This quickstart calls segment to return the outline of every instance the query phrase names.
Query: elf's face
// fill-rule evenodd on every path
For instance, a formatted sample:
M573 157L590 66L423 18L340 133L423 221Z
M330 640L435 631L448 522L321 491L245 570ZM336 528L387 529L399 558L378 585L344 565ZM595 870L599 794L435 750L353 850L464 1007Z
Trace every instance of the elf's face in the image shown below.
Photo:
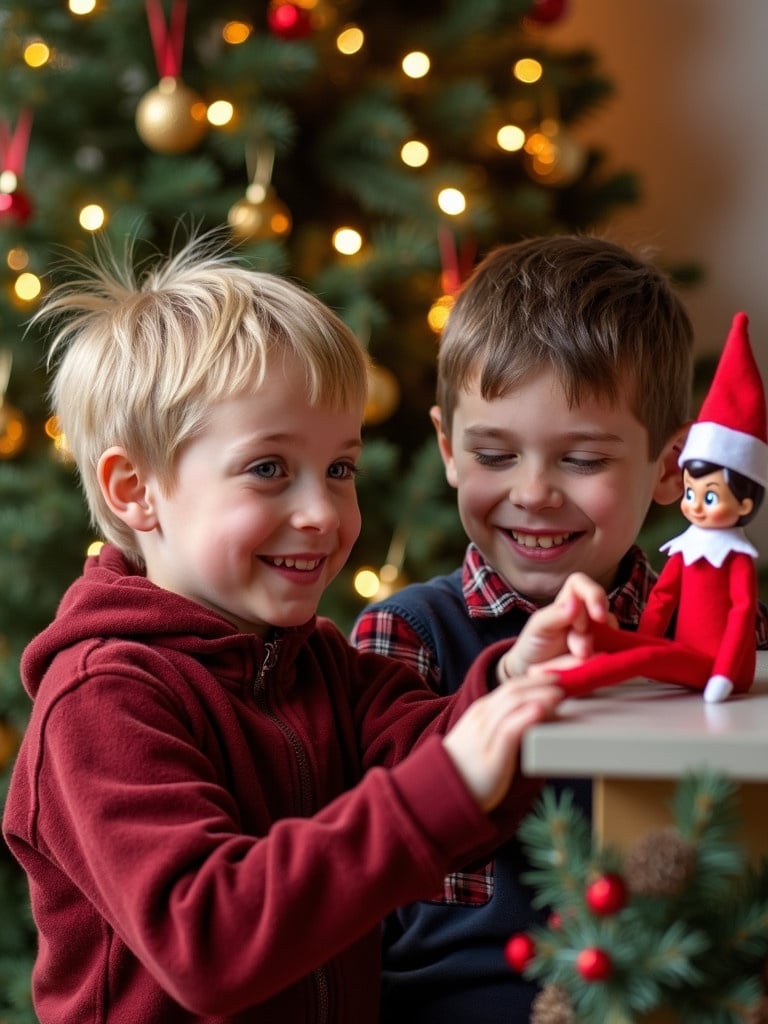
M684 469L684 493L681 503L681 512L692 524L705 529L720 529L734 526L742 516L747 515L752 511L754 504L752 498L737 499L726 482L724 472L719 470L708 473L698 478L692 476Z

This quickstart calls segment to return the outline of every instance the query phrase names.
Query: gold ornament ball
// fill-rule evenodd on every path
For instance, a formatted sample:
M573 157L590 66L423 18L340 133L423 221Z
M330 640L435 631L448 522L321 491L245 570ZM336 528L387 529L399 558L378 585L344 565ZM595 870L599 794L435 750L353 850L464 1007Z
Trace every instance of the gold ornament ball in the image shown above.
M369 389L368 398L364 412L364 423L369 424L377 424L386 420L396 409L399 401L400 389L397 379L392 372L385 368L377 365L372 365L369 370L368 381Z
M188 87L179 78L163 77L157 86L144 95L137 107L135 121L138 134L148 147L160 153L173 154L187 151L195 147L205 135L207 128L205 103L197 93Z
M550 145L540 154L533 155L530 160L530 170L533 177L542 184L554 187L567 186L577 179L584 169L586 162L586 154L582 146L573 137L560 130L550 138Z
M259 241L283 238L289 234L292 224L292 218L287 206L278 199L271 188L260 201L254 201L247 196L235 203L228 212L228 221L234 237L238 241Z

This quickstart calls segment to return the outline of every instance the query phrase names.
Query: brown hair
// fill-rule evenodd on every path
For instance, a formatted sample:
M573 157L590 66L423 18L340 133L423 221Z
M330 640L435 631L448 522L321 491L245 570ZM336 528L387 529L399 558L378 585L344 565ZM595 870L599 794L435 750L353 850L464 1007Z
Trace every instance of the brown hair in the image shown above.
M649 434L649 458L656 458L669 438L688 418L691 389L693 333L689 317L666 275L648 261L609 241L591 236L556 236L535 238L499 247L481 261L458 294L442 337L439 351L437 399L446 432L450 431L458 394L479 373L480 392L486 400L505 396L544 368L553 368L572 405L589 396L615 403L625 400Z

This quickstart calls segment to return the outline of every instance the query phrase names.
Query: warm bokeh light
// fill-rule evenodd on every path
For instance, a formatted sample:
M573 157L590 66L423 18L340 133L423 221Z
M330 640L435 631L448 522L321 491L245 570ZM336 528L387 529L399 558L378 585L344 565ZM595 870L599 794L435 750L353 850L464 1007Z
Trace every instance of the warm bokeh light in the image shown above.
M29 67L34 68L42 67L49 62L51 54L50 49L42 40L38 40L27 45L24 50L23 57L25 62Z
M106 220L106 215L104 209L98 204L89 204L81 209L79 215L79 222L82 228L89 231L96 231L103 227Z
M16 174L10 170L3 170L0 174L0 192L11 194L18 188L18 179Z
M524 146L525 140L525 132L519 126L508 124L501 127L497 133L497 142L500 148L508 152L517 152Z
M240 21L230 21L225 24L222 30L222 37L225 42L232 45L237 45L246 41L249 37L252 30L250 25Z
M466 199L463 193L459 190L455 188L445 188L440 191L437 198L439 208L445 213L452 216L456 216L462 213L466 208Z
M95 540L90 543L87 548L86 552L87 556L97 556L100 552L104 546L104 542L100 540Z
M332 238L332 243L335 249L340 253L344 255L353 255L359 252L362 246L362 235L355 229L347 227L342 227L335 231Z
M362 49L364 42L364 33L357 25L348 25L341 31L337 37L336 42L337 49L344 55L351 55L358 52Z
M17 272L24 270L28 266L29 260L29 256L26 250L20 247L16 247L9 250L6 259L7 264L10 269Z
M418 140L409 140L401 148L400 155L402 160L406 165L414 168L423 166L429 160L429 150L426 144Z
M229 124L232 120L234 115L234 108L231 102L224 100L218 100L213 102L208 106L206 115L209 123L214 126L219 127Z
M538 82L544 72L541 63L537 60L530 58L524 58L517 61L513 67L513 75L518 81L528 84Z
M443 295L434 302L429 311L427 317L427 321L430 328L433 332L437 334L441 333L448 319L449 314L454 302L453 296L449 295Z
M42 289L42 285L40 279L34 274L30 272L23 272L16 280L14 287L14 291L18 298L26 302L30 302L38 297Z
M405 74L409 77L415 79L424 77L429 72L430 66L430 60L426 53L419 51L413 51L405 56L402 61L402 67Z
M93 13L96 7L96 0L69 0L68 7L72 14L80 16L86 16Z
M67 441L66 437L62 431L59 422L58 417L54 415L50 417L46 422L44 428L46 435L52 440L54 450L57 456L66 462L72 460L72 454Z
M376 572L370 569L361 569L355 574L353 584L356 592L362 597L366 599L370 599L376 595L379 589L380 582L379 577Z

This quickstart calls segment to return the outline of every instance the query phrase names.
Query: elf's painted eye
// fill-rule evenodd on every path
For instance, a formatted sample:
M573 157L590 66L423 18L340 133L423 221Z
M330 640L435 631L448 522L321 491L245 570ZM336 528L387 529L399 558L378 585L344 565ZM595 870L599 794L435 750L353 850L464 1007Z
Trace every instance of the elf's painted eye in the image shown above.
M706 506L711 507L715 507L718 503L718 496L716 492L712 491L707 491L704 498L704 502Z
M694 499L694 493L692 487L687 487L685 490L685 495L684 495L686 502L692 503Z

